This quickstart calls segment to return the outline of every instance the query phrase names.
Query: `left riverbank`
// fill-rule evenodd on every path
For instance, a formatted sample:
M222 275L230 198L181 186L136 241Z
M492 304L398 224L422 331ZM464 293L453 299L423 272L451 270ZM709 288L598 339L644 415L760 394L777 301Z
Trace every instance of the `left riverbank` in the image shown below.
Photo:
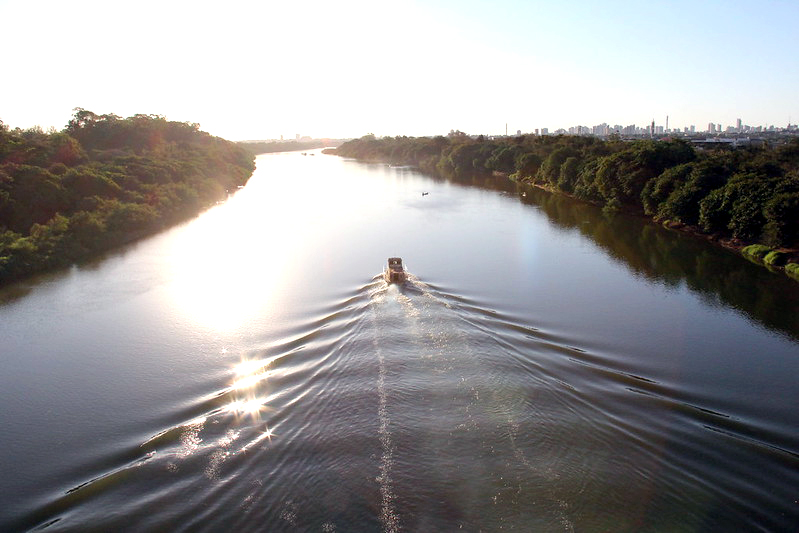
M100 253L152 234L193 216L245 184L255 170L254 155L243 147L200 130L198 124L169 121L160 116L140 114L125 118L114 115L100 115L78 108L64 130L44 132L40 129L12 129L0 122L0 285L37 273L62 267L88 259Z

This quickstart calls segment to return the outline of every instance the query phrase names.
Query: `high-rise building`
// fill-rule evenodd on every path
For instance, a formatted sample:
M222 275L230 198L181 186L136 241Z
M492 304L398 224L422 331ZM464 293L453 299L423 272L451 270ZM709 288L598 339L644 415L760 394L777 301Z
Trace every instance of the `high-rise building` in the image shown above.
M715 133L715 129L716 127L714 123L710 122L708 125L707 131L710 133Z
M739 132L739 134L742 130L742 122L740 118L737 119L736 128L737 132Z

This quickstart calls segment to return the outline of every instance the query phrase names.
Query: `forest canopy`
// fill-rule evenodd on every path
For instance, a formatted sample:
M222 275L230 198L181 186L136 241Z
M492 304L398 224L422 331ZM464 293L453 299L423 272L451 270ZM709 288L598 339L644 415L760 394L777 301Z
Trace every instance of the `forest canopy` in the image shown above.
M195 215L205 207L225 197L228 192L246 183L254 169L254 155L236 144L201 131L198 124L168 121L162 116L138 114L124 119L112 114L100 115L78 108L64 130L44 132L39 128L12 130L0 121L0 283L36 272L70 264L111 248L137 239Z
M603 140L594 137L529 135L496 139L472 138L462 134L429 138L389 137L379 139L370 135L345 143L334 151L341 156L415 166L425 172L451 179L459 179L482 173L501 172L516 180L572 195L582 200L604 206L607 211L621 210L648 215L656 220L691 226L707 233L748 242L761 242L773 247L799 247L799 139L795 138L782 145L749 147L732 150L700 151L683 140L640 140L629 142L617 139Z

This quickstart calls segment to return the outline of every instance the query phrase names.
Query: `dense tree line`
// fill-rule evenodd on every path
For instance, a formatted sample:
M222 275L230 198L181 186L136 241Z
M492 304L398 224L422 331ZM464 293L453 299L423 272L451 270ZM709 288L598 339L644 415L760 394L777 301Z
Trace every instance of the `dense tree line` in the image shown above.
M154 232L194 215L206 206L226 196L227 192L246 183L255 168L252 154L235 144L200 131L197 124L168 121L160 116L140 115L124 118L113 115L100 115L78 108L63 132L43 132L40 128L12 130L0 121L0 283L39 271L66 265Z
M267 153L287 152L292 151L309 150L340 145L342 141L327 139L314 139L306 141L298 141L294 140L288 141L242 141L237 144L245 148L255 155Z
M335 150L341 156L415 166L424 171L448 178L460 179L475 174L500 171L519 181L570 194L582 200L601 205L608 211L621 210L645 214L657 220L692 226L704 232L751 242L761 242L773 247L799 247L799 139L774 147L756 147L733 150L698 151L682 140L641 140L630 142L571 136L525 136L497 139L473 138L457 134L446 137L422 138L399 137L378 139L371 135L345 143Z

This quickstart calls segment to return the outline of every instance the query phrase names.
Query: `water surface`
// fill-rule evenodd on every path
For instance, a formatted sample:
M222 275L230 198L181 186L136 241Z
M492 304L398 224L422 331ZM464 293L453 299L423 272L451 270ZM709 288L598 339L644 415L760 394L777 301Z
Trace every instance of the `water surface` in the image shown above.
M515 529L529 531L631 531L790 530L799 521L799 417L794 406L799 395L799 284L697 240L627 217L606 218L594 208L492 179L466 185L437 181L409 169L359 163L317 154L260 155L256 173L244 189L196 219L95 262L5 289L0 307L0 422L0 529L62 531L159 530L182 531L427 531ZM387 256L403 256L412 278L403 286L387 285L379 275Z

